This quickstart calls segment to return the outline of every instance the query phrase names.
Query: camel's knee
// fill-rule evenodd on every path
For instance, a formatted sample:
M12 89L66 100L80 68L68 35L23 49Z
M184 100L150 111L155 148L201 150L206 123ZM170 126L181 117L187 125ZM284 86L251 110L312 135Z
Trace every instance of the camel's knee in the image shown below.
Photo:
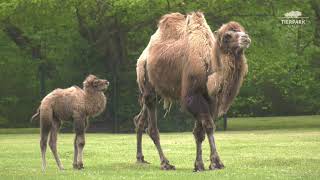
M49 131L45 130L45 131L42 129L40 141L40 146L41 150L45 150L47 146L48 140L48 135Z
M133 120L134 120L134 123L136 132L139 131L143 131L145 126L145 122L147 114L146 110L142 109L142 110L139 114L135 116Z
M213 131L214 131L216 127L212 118L210 115L211 114L199 114L197 118L199 119L200 122L201 120L202 126L202 127L208 135L208 133L213 133Z
M211 135L209 134L213 134L213 132L214 132L216 128L214 122L212 121L206 121L204 122L203 123L203 127L206 133L206 134Z
M53 141L49 141L49 146L51 149L55 149L56 145Z
M85 145L85 139L83 135L82 137L78 137L76 140L77 145L79 148L83 148Z
M77 137L78 136L84 136L84 134L86 130L87 123L87 119L83 114L81 117L81 115L78 117L74 117L74 129Z
M147 107L151 108L155 107L156 103L156 93L152 90L153 91L144 92L143 95L143 102Z
M159 140L159 133L158 129L153 127L149 127L147 130L147 132L150 137L153 141L155 141Z
M47 139L41 139L40 142L40 149L43 150L41 151L46 150L47 146Z
M52 138L50 138L49 143L49 147L53 150L57 149L56 148L56 140Z
M202 127L195 127L193 131L193 135L194 135L196 141L199 142L203 142L205 138L205 132Z
M136 131L142 129L143 129L144 123L142 119L144 117L141 117L141 113L137 115L136 115L133 120L134 122L135 128L136 126Z

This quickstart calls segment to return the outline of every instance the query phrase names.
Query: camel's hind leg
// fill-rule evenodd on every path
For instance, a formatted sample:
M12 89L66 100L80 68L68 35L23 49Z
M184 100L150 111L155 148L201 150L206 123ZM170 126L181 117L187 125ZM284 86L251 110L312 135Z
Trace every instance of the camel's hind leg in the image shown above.
M160 142L159 129L158 131L157 122L156 103L156 94L154 90L151 91L145 94L144 98L144 102L147 108L148 118L148 127L147 132L150 137L153 141L158 151L161 163L161 169L164 170L175 170L175 166L171 165L168 160L165 156L162 149Z
M61 171L62 170L64 169L64 168L61 162L57 152L57 136L60 126L60 121L57 119L53 119L52 124L50 135L49 145L56 161L57 165Z
M74 154L73 167L74 169L78 169L77 161L78 157L77 158L78 154L77 139L77 135L75 135L74 142Z
M42 109L44 110L40 110L40 145L42 161L42 170L44 171L46 168L46 152L48 137L51 127L52 114L52 110Z
M142 137L144 130L145 125L145 121L148 117L147 114L147 110L146 105L143 104L141 110L139 114L134 117L134 123L136 128L137 138L137 152L136 156L137 160L137 163L148 163L148 162L144 160L144 157L142 151Z

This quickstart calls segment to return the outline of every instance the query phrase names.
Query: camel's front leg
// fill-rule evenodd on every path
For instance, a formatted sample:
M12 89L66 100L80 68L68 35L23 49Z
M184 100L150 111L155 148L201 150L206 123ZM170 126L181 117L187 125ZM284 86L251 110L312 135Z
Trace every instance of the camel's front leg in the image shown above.
M209 167L210 170L221 169L225 168L218 154L215 143L214 134L213 136L214 128L214 123L211 117L207 117L209 118L205 118L203 119L208 119L203 121L203 125L205 129L208 139L210 147L210 151L211 151L210 155L210 159L211 163Z
M209 140L211 152L211 165L208 167L211 169L219 169L223 168L223 165L216 151L216 148L213 137L214 124L210 113L210 104L209 104L207 99L202 95L198 94L190 94L185 96L184 101L185 106L186 106L188 111L196 118L196 124L193 133L195 137L197 149L197 153L194 170L197 171L202 171L204 170L202 157L202 151L201 144L205 137L204 135L206 131Z
M194 165L194 172L202 171L206 170L204 168L204 165L202 157L202 143L205 138L205 131L203 129L202 124L201 122L197 120L195 123L195 126L193 132L196 143L196 159Z

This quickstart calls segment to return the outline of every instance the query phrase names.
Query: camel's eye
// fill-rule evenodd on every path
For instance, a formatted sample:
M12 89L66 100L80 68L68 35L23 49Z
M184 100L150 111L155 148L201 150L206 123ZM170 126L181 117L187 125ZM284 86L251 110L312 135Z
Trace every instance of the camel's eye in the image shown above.
M240 32L239 29L233 28L231 29L230 30L230 31L235 32Z
M226 34L224 37L225 41L227 41L231 39L232 38L231 34Z
M93 83L94 86L98 86L99 85L99 81L98 80L94 80Z

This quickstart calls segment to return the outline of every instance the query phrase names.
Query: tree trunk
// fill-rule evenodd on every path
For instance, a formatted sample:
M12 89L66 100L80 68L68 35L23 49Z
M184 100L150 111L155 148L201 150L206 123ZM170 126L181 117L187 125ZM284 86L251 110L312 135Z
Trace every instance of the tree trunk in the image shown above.
M22 50L26 52L35 60L40 60L44 58L41 53L41 46L32 44L32 42L28 36L23 35L23 31L21 29L14 25L7 19L3 24L4 24L4 26L3 30L14 43ZM46 69L43 63L41 63L38 68L39 77L40 89L40 95L42 99L45 95L46 93L45 84L45 79Z

